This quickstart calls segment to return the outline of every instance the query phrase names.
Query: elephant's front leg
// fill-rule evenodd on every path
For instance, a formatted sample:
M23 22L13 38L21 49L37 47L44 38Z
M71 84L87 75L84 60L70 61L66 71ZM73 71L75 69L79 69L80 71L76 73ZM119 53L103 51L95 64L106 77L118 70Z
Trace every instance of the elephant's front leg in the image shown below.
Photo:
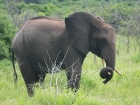
M72 88L75 92L76 91L79 89L80 85L81 73L82 69L82 65L84 60L86 56L80 52L74 47L70 47L70 49L69 49L67 54L64 60L64 64L66 72L67 80L68 84L68 88Z
M79 56L77 59L75 59L76 57L72 59L67 59L65 63L66 72L68 85L68 88L70 88L75 91L77 91L79 88L80 86L81 72L82 67L81 69L82 63L82 61Z
M70 88L75 91L77 91L78 90L80 86L81 72L81 63L79 62L74 64L73 64L67 68L66 69L67 80L68 84L68 88Z

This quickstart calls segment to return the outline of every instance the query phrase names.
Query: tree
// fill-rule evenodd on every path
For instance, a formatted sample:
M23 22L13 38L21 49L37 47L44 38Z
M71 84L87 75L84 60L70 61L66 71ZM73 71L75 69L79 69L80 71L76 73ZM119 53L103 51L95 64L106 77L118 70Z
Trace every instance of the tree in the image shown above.
M45 0L24 0L25 2L25 3L29 4L30 3L41 4L45 3Z
M0 40L1 38L0 43L0 60L5 58L9 58L10 54L10 47L12 38L15 33L16 29L12 23L9 17L7 16L9 15L4 14L5 12L1 10L0 13Z

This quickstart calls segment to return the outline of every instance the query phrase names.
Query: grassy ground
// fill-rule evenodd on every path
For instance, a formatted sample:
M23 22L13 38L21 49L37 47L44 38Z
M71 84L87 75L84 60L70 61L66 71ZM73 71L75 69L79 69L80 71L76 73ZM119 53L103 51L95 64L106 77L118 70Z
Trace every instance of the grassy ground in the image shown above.
M138 53L137 49L137 45L132 40L129 46L130 50L127 51L126 42L126 38L122 38L121 36L118 36L117 45L117 51L118 55L116 57L116 66L119 71L124 75L122 76L117 75L119 74L114 73L114 77L113 78L110 82L105 85L101 82L104 80L100 78L99 74L101 67L102 69L101 59L96 57L96 62L94 61L94 57L90 52L87 56L87 57L84 62L82 74L81 86L79 90L76 94L66 89L66 78L65 73L64 71L56 74L51 75L51 74L47 75L45 80L44 89L40 86L37 88L35 88L35 96L30 98L27 94L24 82L19 71L18 67L17 66L18 75L18 79L17 86L14 87L13 76L13 69L10 61L6 60L0 61L0 105L73 105L126 105L140 105L140 94L139 96L140 90L140 56Z

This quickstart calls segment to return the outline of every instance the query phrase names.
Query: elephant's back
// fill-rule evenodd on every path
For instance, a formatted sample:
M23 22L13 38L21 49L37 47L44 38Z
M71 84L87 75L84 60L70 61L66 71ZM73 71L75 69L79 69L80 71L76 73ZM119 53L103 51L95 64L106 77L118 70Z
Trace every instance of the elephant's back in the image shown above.
M52 21L47 20L47 22L45 19L43 20L38 19L38 20L30 22L24 30L27 30L23 32L26 43L26 44L28 47L29 52L31 56L31 61L35 67L33 68L35 68L39 67L34 65L38 65L39 62L44 68L45 65L46 67L46 62L50 64L48 64L47 65L52 66L52 62L56 62L57 64L56 59L59 61L61 61L63 58L62 48L63 46L63 39L64 35L63 34L65 33L64 22L62 21Z
M46 62L51 64L47 64L47 65L51 66L53 61L54 63L55 61L58 66L61 60L62 62L63 58L63 51L62 53L63 45L65 40L64 36L66 35L65 28L65 26L64 21L58 21L42 19L33 20L30 20L21 28L17 34L14 39L14 46L16 50L16 52L19 48L21 50L20 55L18 51L17 55L19 55L19 57L23 57L22 54L24 55L28 55L30 59L31 64L32 64L34 69L39 70L40 70L39 65L38 67L39 63L41 66L45 67L46 65ZM56 59L57 59L58 62L56 62Z
M64 28L65 27L65 23L64 20L58 20L47 18L48 19L44 18L40 18L38 19L29 20L27 26L25 27L30 27L32 24L34 27L38 27L36 28L41 29L45 31L47 29L53 29L51 28L56 29Z
M60 43L64 40L62 40L65 29L65 26L63 21L58 21L43 19L39 19L35 20L30 20L26 26L24 27L23 32L24 38L25 40L31 48L41 47L42 46L46 48L54 49L50 46L54 45L55 47L55 48L59 46L59 42Z

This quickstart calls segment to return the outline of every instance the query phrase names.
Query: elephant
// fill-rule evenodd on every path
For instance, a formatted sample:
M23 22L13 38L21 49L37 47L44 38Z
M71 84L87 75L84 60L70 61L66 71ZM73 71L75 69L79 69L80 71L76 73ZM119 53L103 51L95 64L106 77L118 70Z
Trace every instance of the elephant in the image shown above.
M66 72L68 89L69 88L76 92L79 89L82 70L82 66L83 62L87 55L89 51L90 52L96 55L102 59L104 66L99 75L104 79L105 79L104 84L106 84L113 76L113 71L117 69L115 69L115 63L116 55L115 57L116 42L116 38L114 28L108 24L102 19L97 17L90 13L86 12L75 12L64 19L60 20L49 18L45 16L40 16L31 18L26 22L23 25L16 34L13 40L11 45L12 53L12 63L14 70L14 74L15 82L17 79L17 74L15 68L14 58L16 58L19 67L23 78L26 85L27 91L29 96L33 96L34 92L33 88L36 82L43 83L45 78L46 74L63 70L67 71Z

